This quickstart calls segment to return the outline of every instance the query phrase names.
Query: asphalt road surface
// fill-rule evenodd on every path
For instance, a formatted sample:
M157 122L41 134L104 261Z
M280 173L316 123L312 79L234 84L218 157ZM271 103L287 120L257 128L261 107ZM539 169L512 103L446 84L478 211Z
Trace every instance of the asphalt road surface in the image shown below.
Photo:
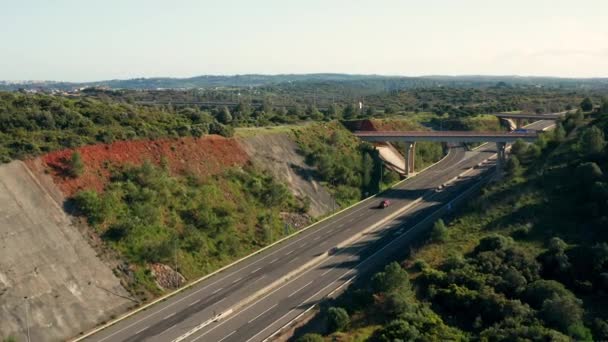
M479 167L470 169L495 154L495 144L487 144L474 151L466 151L462 148L453 148L443 160L423 172L374 198L363 202L326 220L307 230L229 268L170 298L117 323L85 339L89 341L263 341L315 304L356 276L364 277L405 251L417 234L432 224L431 215L446 204L457 199L480 180L494 165L491 160ZM435 190L439 186L468 170L467 174L440 191ZM552 125L551 121L538 121L527 128L539 129ZM391 205L385 209L377 209L378 204L385 199L391 200ZM288 279L283 278L298 268L302 270ZM320 261L311 266L311 259ZM265 293L257 293L266 288Z

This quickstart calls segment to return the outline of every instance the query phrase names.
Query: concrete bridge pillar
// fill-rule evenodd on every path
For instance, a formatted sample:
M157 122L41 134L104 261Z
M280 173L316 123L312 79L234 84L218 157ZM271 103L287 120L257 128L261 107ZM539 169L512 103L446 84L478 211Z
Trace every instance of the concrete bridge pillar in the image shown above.
M522 128L522 119L518 118L517 120L516 118L516 129L518 129Z
M407 176L414 172L415 168L415 142L405 142L405 168L404 168L406 176Z
M497 170L498 172L502 172L506 158L506 143L504 142L498 142L496 143L497 147Z

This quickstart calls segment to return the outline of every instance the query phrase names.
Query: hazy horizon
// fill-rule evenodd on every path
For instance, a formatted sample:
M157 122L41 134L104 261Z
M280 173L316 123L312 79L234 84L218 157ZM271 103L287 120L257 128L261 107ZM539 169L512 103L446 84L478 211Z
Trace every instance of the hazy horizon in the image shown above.
M166 77L181 78L209 75L226 76L252 74L266 75L328 73L416 77L436 75L455 76L497 76L599 78L608 76L608 26L603 19L608 10L608 2L599 0L513 1L506 3L490 3L480 0L466 0L456 3L446 0L432 0L425 2L388 0L382 1L309 1L305 3L291 3L275 0L266 0L253 3L235 0L222 2L184 0L176 3L157 1L132 1L125 3L115 0L98 3L85 3L69 0L60 0L50 3L38 0L13 3L0 13L0 37L3 42L3 62L0 66L0 79L9 81L34 80L85 82L120 79Z

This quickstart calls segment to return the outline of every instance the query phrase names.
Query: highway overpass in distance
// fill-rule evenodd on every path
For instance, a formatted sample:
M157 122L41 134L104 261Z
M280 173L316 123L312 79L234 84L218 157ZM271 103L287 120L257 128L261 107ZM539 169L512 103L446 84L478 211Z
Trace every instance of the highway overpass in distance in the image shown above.
M354 135L364 141L375 142L401 142L405 143L405 158L404 173L407 177L415 171L415 148L416 142L422 141L433 142L458 143L469 143L492 142L496 143L498 158L498 169L500 169L505 160L505 152L506 144L520 140L531 142L539 138L537 132L486 132L463 131L355 131Z
M455 143L472 142L488 142L505 143L514 142L519 139L530 142L535 141L538 137L538 133L518 132L509 133L507 132L486 132L464 131L355 131L354 135L365 141L384 142L416 142L420 141L443 142Z
M388 262L402 256L420 237L446 209L464 198L487 179L494 166L497 151L495 144L485 144L473 151L457 148L451 149L445 158L414 177L405 180L389 190L354 205L211 276L200 281L188 288L98 330L85 335L77 340L102 342L117 341L223 342L251 342L270 341L282 329L297 320L325 298L338 292L358 277L368 277ZM550 121L542 121L531 125L530 129L542 129L554 124ZM387 209L378 209L378 204L385 199L392 203Z

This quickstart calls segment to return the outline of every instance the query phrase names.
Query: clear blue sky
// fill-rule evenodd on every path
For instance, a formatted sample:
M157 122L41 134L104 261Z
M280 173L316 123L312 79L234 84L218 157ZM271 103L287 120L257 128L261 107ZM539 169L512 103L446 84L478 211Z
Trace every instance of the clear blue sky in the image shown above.
M0 79L9 80L35 79L80 81L122 78L166 76L185 77L203 74L284 73L326 72L404 75L452 74L478 74L574 76L588 77L608 75L608 0L349 0L226 0L216 1L172 0L116 0L94 1L59 0L0 0Z

